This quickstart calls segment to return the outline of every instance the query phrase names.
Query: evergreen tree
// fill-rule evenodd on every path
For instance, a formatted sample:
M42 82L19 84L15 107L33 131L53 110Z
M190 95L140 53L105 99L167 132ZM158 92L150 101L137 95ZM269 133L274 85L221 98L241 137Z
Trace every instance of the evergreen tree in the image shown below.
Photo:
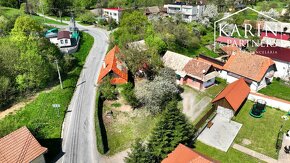
M177 100L172 100L174 101L169 102L161 118L154 129L150 138L147 145L145 145L139 140L135 143L131 149L131 152L125 160L127 163L152 162L161 162L165 158L166 158L169 153L174 150L179 143L181 143L187 146L191 147L193 144L194 130L193 126L189 123L184 114L180 112L180 111L177 107Z
M150 158L150 152L149 154L148 149L146 145L139 139L137 139L133 145L132 147L132 151L127 155L129 156L125 158L125 162L130 163L145 163L152 162Z
M153 131L152 136L148 144L148 148L150 149L151 155L155 156L156 161L160 162L163 159L172 151L173 151L178 144L181 143L187 146L192 146L192 140L194 136L194 130L193 126L189 123L184 114L180 112L180 111L177 107L177 102L178 101L174 100L170 102L169 102L163 115L157 125Z

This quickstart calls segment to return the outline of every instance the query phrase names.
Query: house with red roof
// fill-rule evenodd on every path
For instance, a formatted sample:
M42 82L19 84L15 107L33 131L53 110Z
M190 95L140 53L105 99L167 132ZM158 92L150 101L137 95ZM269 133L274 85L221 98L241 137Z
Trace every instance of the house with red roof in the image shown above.
M224 90L219 93L212 101L214 108L217 109L217 113L220 115L221 115L226 118L231 119L239 110L242 106L245 101L246 101L248 96L250 92L250 89L244 78L240 78L240 79L228 85L227 86Z
M184 74L180 76L180 81L179 83L183 85L184 84L189 86L195 89L200 90L202 91L211 86L215 83L215 79L219 74L214 68L212 64L199 60L195 59L191 59L184 67L182 71L183 73Z
M257 91L265 87L270 83L272 82L276 68L274 61L270 58L259 55L249 53L247 52L242 51L230 56L230 57L226 63L223 67L223 71L221 72L220 77L226 79L228 83L232 83L237 80L241 78L244 78L247 83L249 84L252 91Z
M180 144L169 154L168 154L167 158L163 159L161 163L218 163L218 161L214 160L203 154L194 150L193 150L186 146L182 144Z
M121 52L120 54L120 50L117 45L114 48L109 51L104 60L103 63L98 79L98 83L101 83L102 79L106 76L110 76L111 80L111 84L115 84L113 85L120 84L124 84L128 82L128 70L124 62L122 62L119 58L118 60L118 56L122 56Z
M41 146L39 143L31 133L28 129L28 128L24 126L13 132L5 136L0 139L0 162L3 163L45 163L44 154L47 152L47 148Z
M258 47L255 53L258 55L259 55L271 58L275 63L277 70L277 72L273 75L276 77L278 77L285 80L290 80L290 49L281 47L259 46L261 47Z
M240 48L242 48L246 47L249 41L247 40L240 39L236 38L223 36L219 36L216 40L216 42L217 42L223 45L232 45L236 46Z
M104 17L107 21L110 17L111 18L117 22L118 24L120 21L123 9L119 8L103 8L102 11L102 17Z

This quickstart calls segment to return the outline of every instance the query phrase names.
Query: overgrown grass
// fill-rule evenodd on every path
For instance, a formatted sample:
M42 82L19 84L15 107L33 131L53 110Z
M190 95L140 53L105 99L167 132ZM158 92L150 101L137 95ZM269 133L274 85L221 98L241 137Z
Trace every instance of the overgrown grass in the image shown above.
M27 105L19 111L12 115L7 115L4 119L0 120L0 137L6 135L19 128L23 126L27 126L33 134L40 142L44 146L48 148L48 153L46 154L46 158L48 161L52 160L55 156L61 152L61 132L63 120L68 106L72 97L78 78L82 68L82 64L87 56L89 51L93 44L93 38L87 34L83 32L82 44L78 52L74 54L80 63L67 75L63 82L64 89L61 89L59 85L55 87L49 92L42 92L34 101ZM59 117L56 109L52 107L52 104L61 104Z
M253 118L249 113L254 103L249 101L247 101L238 114L234 119L236 121L243 124L241 129L235 140L235 142L256 151L264 154L271 157L276 158L278 157L278 153L276 151L276 142L281 125L284 125L283 129L285 133L286 129L290 129L290 125L289 121L285 121L280 117L287 113L271 108L267 107L265 112L262 118ZM245 145L242 143L243 139L247 139L251 141L251 145Z
M215 58L218 57L218 54L217 54L205 47L205 46L202 45L198 48L187 48L179 47L174 49L170 49L169 47L169 50L185 55L191 57L196 57L200 55L200 54L204 54L204 55Z
M195 144L195 150L196 150L210 157L223 163L260 163L264 161L259 160L241 152L231 147L227 152L224 152L210 146L204 144L199 141L198 140Z
M127 113L120 112L114 111L114 118L110 120L109 120L105 123L107 132L109 149L108 155L113 155L117 153L127 149L130 148L135 139L140 138L144 140L150 136L150 134L154 127L160 116L144 115L144 110L135 110L135 111Z
M286 85L284 81L280 80L280 81L276 79L274 79L272 83L265 88L262 89L258 92L269 96L273 96L277 98L283 99L289 101L290 101L290 85Z
M62 25L68 25L66 23L62 23L58 21L53 20L46 18L36 15L31 15L32 18L41 23L51 24Z

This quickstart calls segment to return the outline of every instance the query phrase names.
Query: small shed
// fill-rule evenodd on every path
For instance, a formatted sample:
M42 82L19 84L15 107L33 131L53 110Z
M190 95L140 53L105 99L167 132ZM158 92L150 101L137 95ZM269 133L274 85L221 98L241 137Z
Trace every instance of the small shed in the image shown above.
M217 114L222 116L223 117L230 119L236 114L242 106L244 102L247 98L250 92L250 89L246 82L243 78L240 78L240 79L230 84L214 98L212 102L215 109L217 109Z

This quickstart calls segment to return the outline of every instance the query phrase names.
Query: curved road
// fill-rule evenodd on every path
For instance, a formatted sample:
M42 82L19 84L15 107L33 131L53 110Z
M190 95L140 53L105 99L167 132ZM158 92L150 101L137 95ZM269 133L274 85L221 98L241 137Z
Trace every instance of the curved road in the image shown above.
M64 122L62 135L63 139L63 150L64 154L61 159L63 163L80 163L82 162L87 163L91 163L100 162L100 155L97 150L96 146L95 133L95 125L94 116L95 110L96 88L95 83L96 85L97 78L102 65L102 62L107 51L108 45L108 33L103 30L91 27L86 27L87 31L85 31L94 37L94 43L92 48L86 60L86 62L80 76L74 95L72 99Z
M104 58L108 48L108 44L109 40L108 38L109 32L102 29L91 27L93 26L82 26L77 23L77 27L82 30L94 37L94 43L92 49L91 49L79 78L73 97L69 106L67 112L63 125L62 136L63 140L62 145L63 154L57 162L66 163L94 163L101 162L102 158L98 152L96 147L95 124L94 118L95 110L96 86L95 86L102 64ZM38 14L42 17L44 15ZM52 18L48 19L56 20Z

